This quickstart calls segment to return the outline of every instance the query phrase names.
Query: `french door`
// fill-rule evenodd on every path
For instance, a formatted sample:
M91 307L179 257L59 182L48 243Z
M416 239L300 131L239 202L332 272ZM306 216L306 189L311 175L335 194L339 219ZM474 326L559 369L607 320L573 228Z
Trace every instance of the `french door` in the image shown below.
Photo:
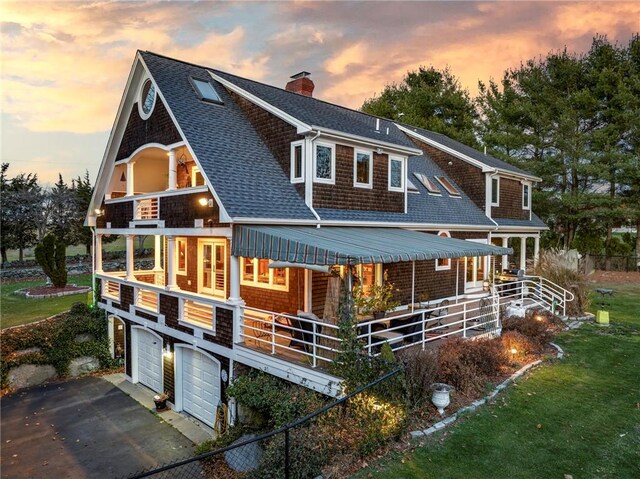
M198 242L198 292L222 297L226 297L226 273L227 265L226 240L218 240L200 239Z
M487 256L483 256L479 257L465 257L465 290L467 291L482 288L483 282L487 276ZM486 240L473 239L468 241L476 242L486 244Z

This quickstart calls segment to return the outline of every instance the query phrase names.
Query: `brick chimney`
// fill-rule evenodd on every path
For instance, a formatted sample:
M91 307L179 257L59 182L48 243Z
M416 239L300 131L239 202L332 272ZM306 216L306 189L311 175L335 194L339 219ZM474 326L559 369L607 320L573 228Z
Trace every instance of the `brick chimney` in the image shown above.
M314 85L313 81L309 78L310 72L303 71L290 77L292 80L286 84L286 90L292 92L306 96L311 97L314 89Z

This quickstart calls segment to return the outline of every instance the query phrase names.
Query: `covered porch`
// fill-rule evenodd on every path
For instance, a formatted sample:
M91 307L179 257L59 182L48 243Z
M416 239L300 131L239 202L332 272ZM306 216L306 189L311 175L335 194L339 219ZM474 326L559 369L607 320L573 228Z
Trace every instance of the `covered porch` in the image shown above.
M376 275L392 271L391 265L401 265L394 270L402 272L405 289L397 294L405 300L381 319L369 315L358 315L357 333L367 354L378 354L383 343L389 343L393 349L416 347L426 348L435 342L451 336L471 338L499 333L499 295L489 288L474 297L465 298L457 293L459 282L464 282L466 258L483 258L511 253L511 249L396 228L302 227L235 226L232 255L236 257L265 258L272 261L272 267L298 268L304 272L307 285L312 281L312 274L324 274L328 282L324 308L314 307L313 297L305 297L304 307L295 313L272 311L248 303L242 310L239 330L234 342L238 348L314 369L326 367L335 357L339 344L337 304L340 288L347 292L343 300L349 301L355 273L362 279L364 265ZM447 293L426 297L418 287L416 268L429 263L435 276L448 275L450 285ZM442 272L445 262L449 268Z

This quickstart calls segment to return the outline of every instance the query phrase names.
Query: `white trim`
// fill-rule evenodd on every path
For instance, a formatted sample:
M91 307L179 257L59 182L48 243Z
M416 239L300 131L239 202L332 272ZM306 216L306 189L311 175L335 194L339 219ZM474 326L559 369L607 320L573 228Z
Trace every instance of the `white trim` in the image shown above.
M450 270L451 266L452 258L445 258L441 259L436 259L435 264L435 271L441 271ZM452 238L450 233L449 230L438 230L437 236Z
M213 228L117 228L113 229L107 228L96 229L96 234L111 235L126 235L130 234L135 235L157 235L159 234L175 236L196 236L221 237L230 238L232 235L232 229L229 227L215 227Z
M140 330L148 332L157 338L160 342L161 356L160 354L161 365L160 382L161 386L160 391L155 391L159 393L164 392L164 363L162 353L164 346L164 342L162 338L159 334L145 326L133 325L131 327L131 357L132 365L131 372L132 374L131 379L134 384L139 382L138 363L139 358L138 355L138 334ZM153 390L149 385L143 385L151 390Z
M280 269L285 269L285 284L283 285L274 284L274 268L268 268L269 281L266 283L258 282L257 280L259 261L260 258L250 258L240 257L240 283L242 286L255 287L277 291L289 291L289 268L277 268ZM248 280L244 278L245 263L249 259L251 259L253 264L253 280ZM270 265L274 260L268 260Z
M490 199L492 208L493 207L499 207L500 205L500 177L498 176L490 176L491 191L491 195ZM493 184L494 180L497 181L497 199L494 203L493 197L493 193L494 191Z
M327 142L314 142L313 153L313 180L315 183L330 184L332 185L335 184L336 156L336 144ZM317 156L317 150L318 146L330 148L331 150L331 177L327 179L328 178L319 178L317 175L317 166L316 162Z
M344 140L367 147L382 148L387 151L402 155L408 155L419 156L424 155L422 151L416 148L406 147L397 144L386 142L371 138L368 138L339 131L315 125L311 125L313 130L322 133L324 137L330 137L341 142Z
M143 79L138 89L137 97L138 111L140 117L144 120L146 120L150 118L154 111L157 99L157 87L154 81L153 82L149 76ZM143 104L145 99L142 98L142 94L145 86L149 82L154 90L154 96L152 104L150 109L148 113L144 113Z
M111 204L143 199L147 198L156 197L160 198L165 197L184 195L196 194L210 191L206 185L205 186L184 188L173 190L162 190L162 191L146 193L132 196L124 196L116 198L105 199L105 204Z
M227 242L225 239L203 238L199 238L197 246L197 291L201 294L209 294L214 297L221 298L227 298L227 272L228 268L227 253ZM216 246L222 245L224 248L224 270L223 274L224 280L224 285L223 290L221 293L216 290L215 283L215 278L212 276L211 280L212 282L210 290L206 290L203 286L203 249L204 245L212 245L212 252L211 261L214 266L215 260Z
M388 190L395 192L405 192L406 178L406 165L407 163L405 158L401 157L388 155ZM399 161L401 164L401 187L395 187L391 185L391 166L393 161ZM406 203L406 197L405 200Z
M522 182L522 209L527 211L531 209L531 195L532 191L531 184L529 183L524 182L523 184ZM527 196L528 204L525 205L525 189L527 189Z
M455 157L481 169L483 173L490 172L499 172L519 178L525 178L539 182L543 179L527 174L522 174L496 167L491 167L481 162L459 152L451 148L447 147L408 128L398 124L396 124L397 127L409 135L414 137L433 147L450 154Z
M132 153L127 157L119 160L114 161L114 165L120 165L125 164L129 162L137 155L141 152L147 149L154 148L160 149L167 152L185 145L184 141L178 141L180 142L173 143L169 145L164 145L160 143L153 142L145 144L139 147Z
M304 183L305 179L305 140L299 140L291 143L290 148L290 179L291 183ZM301 177L294 177L295 169L295 151L298 146L301 150Z
M175 240L176 243L175 248L175 256L176 254L175 263L175 270L177 275L184 276L188 275L188 244L187 237L177 237L176 235ZM184 264L185 262L184 270L180 269L179 265L180 243L184 243L185 254L185 258Z
M373 189L373 151L364 149L354 148L353 161L353 186L357 188ZM357 162L358 154L365 155L369 156L369 160L368 183L362 183L358 182L357 177Z
M191 183L193 188L196 188L204 186L206 187L206 181L204 185L196 186L192 185L196 185L196 180L198 172L203 178L203 182L204 180L204 174L197 164L191 167Z

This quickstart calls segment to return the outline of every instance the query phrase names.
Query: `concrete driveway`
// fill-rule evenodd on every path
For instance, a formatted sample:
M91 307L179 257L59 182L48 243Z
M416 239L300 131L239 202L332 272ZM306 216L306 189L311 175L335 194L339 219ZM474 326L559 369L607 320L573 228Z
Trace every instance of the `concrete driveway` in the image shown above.
M109 382L94 377L72 380L32 388L1 398L1 478L52 479L110 478L126 476L142 469L170 463L193 455L193 443Z

